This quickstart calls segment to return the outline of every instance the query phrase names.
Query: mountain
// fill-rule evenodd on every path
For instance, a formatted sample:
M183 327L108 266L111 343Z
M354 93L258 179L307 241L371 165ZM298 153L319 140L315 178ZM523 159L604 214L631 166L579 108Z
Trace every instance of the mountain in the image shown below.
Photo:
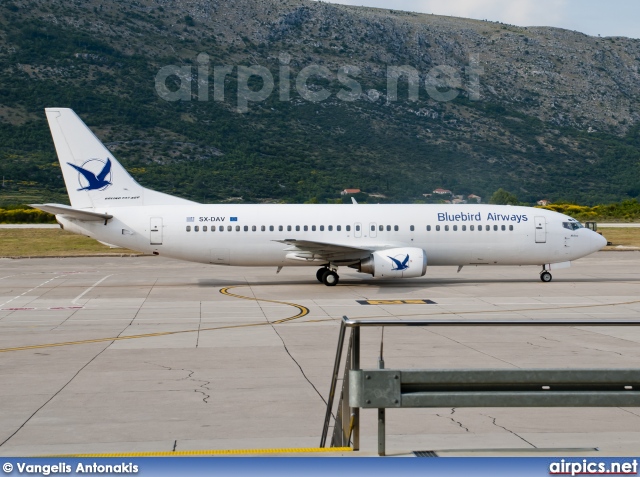
M587 204L640 197L640 39L591 37L578 32L544 27L519 27L492 22L306 1L276 0L210 0L100 1L17 0L0 3L0 173L5 179L0 204L65 199L66 195L42 108L56 106L73 108L143 185L198 201L294 202L338 200L341 190L351 187L386 196L392 202L414 202L437 187L487 197L501 186L524 200L574 200ZM408 77L420 80L417 98ZM392 78L403 70L406 74L397 78L397 95Z

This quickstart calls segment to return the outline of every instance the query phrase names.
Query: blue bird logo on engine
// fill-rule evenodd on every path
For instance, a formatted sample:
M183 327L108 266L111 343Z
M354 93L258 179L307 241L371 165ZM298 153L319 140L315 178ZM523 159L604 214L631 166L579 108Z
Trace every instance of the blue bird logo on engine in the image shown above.
M69 162L66 163L75 169L79 172L78 178L81 187L78 191L104 190L112 185L111 178L111 161L107 157L106 162L99 159L90 159L80 166L77 166Z
M407 254L405 258L402 262L399 260L390 256L388 256L393 262L393 264L395 268L391 267L393 271L400 271L407 270L409 267L408 262L409 264L409 255Z

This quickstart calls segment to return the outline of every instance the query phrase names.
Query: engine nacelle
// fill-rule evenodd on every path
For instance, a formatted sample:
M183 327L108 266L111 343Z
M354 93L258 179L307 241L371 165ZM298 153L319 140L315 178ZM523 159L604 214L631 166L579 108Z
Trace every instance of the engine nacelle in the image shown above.
M411 278L425 276L427 267L427 256L424 250L417 248L404 247L373 252L368 258L362 260L359 264L351 266L363 273L369 273L375 277L396 278Z

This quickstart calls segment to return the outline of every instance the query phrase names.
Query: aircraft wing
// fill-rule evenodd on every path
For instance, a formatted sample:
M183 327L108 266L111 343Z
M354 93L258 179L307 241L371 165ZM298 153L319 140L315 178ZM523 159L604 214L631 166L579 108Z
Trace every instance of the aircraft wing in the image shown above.
M88 210L78 209L62 204L30 204L30 206L56 215L63 215L68 216L85 221L105 221L114 217L112 215L94 212Z
M305 260L319 260L352 262L366 257L373 251L391 247L387 245L365 246L361 247L357 246L305 240L289 239L277 240L274 241L290 246L284 250L290 252L290 258Z

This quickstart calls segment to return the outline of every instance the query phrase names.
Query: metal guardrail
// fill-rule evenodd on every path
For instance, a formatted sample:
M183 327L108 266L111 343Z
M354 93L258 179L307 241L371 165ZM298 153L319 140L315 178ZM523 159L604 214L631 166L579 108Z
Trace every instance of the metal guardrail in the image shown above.
M486 369L388 370L351 370L349 378L350 387L349 398L350 406L362 408L484 407L640 407L640 369L634 369Z
M354 452L359 450L359 408L378 408L378 454L385 455L385 408L442 407L597 407L640 406L640 369L442 369L422 370L360 369L360 327L415 326L426 327L435 326L639 326L640 321L602 321L586 320L564 321L531 320L527 321L485 320L352 320L344 316L341 325L332 381L320 447L325 446L331 418L346 328L351 328L351 333L340 403L331 445L353 445ZM380 355L379 367L384 369L384 361ZM348 408L350 419L344 420Z

